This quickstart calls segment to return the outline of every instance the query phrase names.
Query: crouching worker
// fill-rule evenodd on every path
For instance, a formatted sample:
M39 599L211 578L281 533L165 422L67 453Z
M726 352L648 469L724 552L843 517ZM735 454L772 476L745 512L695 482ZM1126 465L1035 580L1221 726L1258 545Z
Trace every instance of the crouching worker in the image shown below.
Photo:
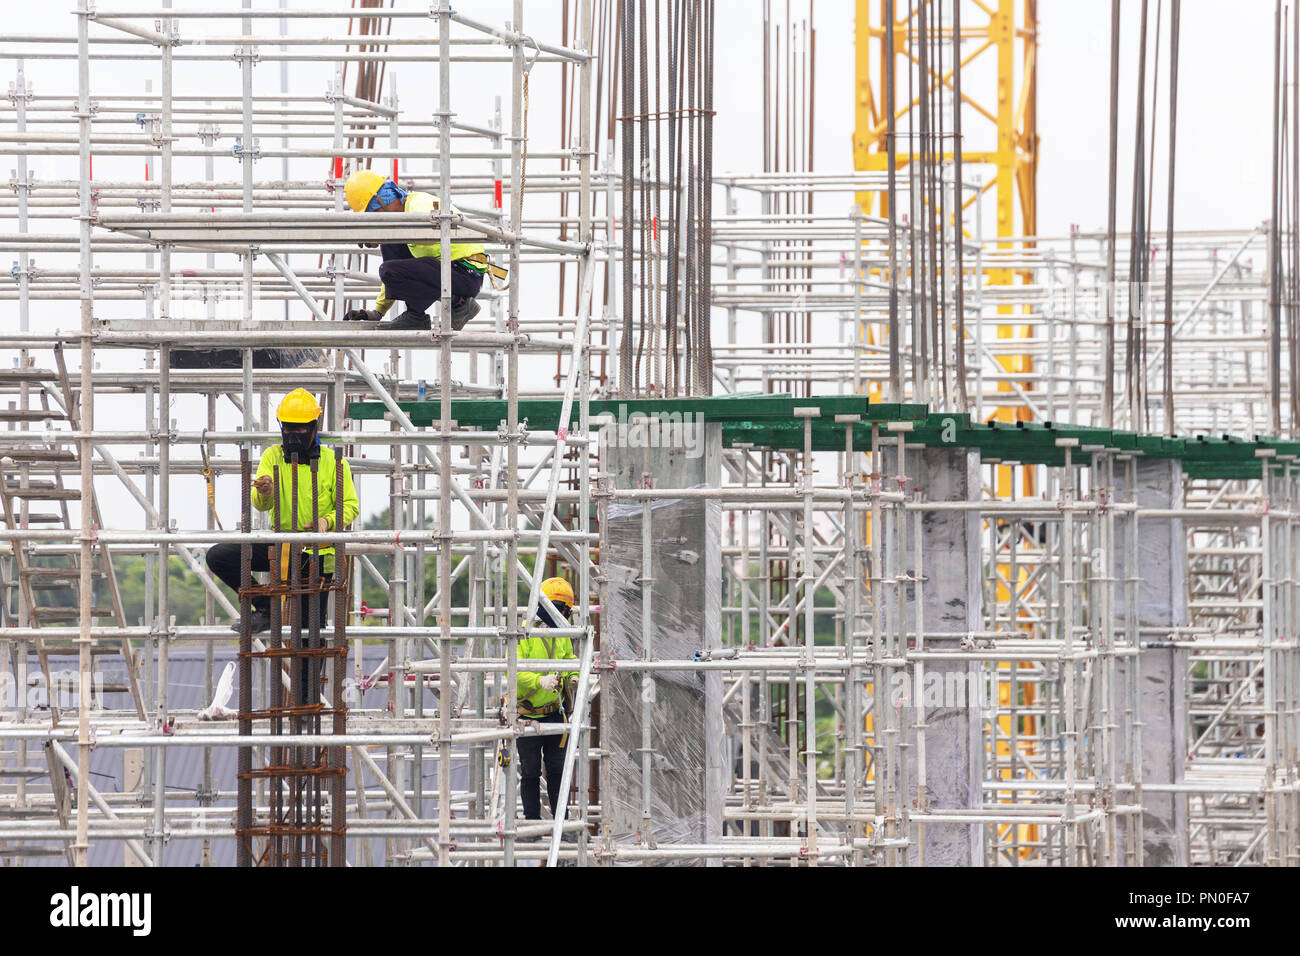
M380 327L389 330L431 330L428 308L442 297L442 269L440 243L387 243L379 245L383 260L379 270L381 288L372 310L353 309L344 315L344 320L379 321L398 299L406 304L406 312ZM345 185L345 195L350 206L355 212L430 213L440 207L438 198L426 192L406 192L384 176L368 169L352 173ZM459 332L481 309L475 298L481 290L488 263L484 247L480 242L450 244L451 272L451 324Z
M252 506L261 511L272 511L275 501L273 494L278 483L280 525L276 530L290 531L293 518L293 458L297 456L297 531L325 533L334 530L338 468L342 470L344 527L350 525L360 510L348 462L319 441L319 420L322 410L310 393L300 388L288 394L276 409L283 441L264 450L250 493ZM221 542L207 552L206 562L212 573L237 593L240 586L240 544ZM309 582L313 563L319 567L322 583L331 582L335 568L335 552L333 546L308 546L293 554L302 584ZM254 596L250 632L266 632L270 625L270 596ZM300 620L304 628L310 620L311 600L320 600L320 621L325 621L324 591L315 595L303 595L300 599ZM252 547L252 571L270 572L267 546ZM313 514L311 462L316 461L316 523L313 528ZM291 579L293 566L282 568L285 582ZM234 621L231 629L238 631L240 622Z
M544 766L550 808L554 817L559 800L565 748L562 735L557 734L519 736L517 740L521 777L521 797L525 819L540 819L540 778ZM518 717L545 723L558 723L569 719L563 708L565 691L571 692L578 675L572 672L531 672L520 670L517 674ZM553 576L542 583L542 591L563 616L563 620L556 620L540 605L536 622L540 629L571 626L569 620L575 601L573 589L565 579ZM549 638L535 630L529 637L519 643L517 654L519 661L541 659L576 660L570 638L559 636Z

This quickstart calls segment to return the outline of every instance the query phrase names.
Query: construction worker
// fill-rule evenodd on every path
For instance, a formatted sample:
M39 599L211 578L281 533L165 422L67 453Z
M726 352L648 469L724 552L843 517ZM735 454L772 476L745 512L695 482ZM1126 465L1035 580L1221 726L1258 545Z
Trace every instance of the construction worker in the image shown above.
M525 819L540 819L540 778L544 765L550 808L554 816L559 800L565 748L560 734L522 735L517 740L521 777L521 796ZM577 676L571 672L534 672L519 670L516 681L518 714L521 718L546 723L557 723L568 719L562 709L564 684L571 691ZM542 606L538 607L537 623L541 629L569 626L569 617L576 602L573 589L565 579L553 576L542 583L541 589L564 619L557 620ZM517 657L519 661L542 659L576 660L569 637L546 637L535 631L518 643Z
M407 312L380 327L389 330L431 330L431 320L426 310L442 296L441 278L440 243L387 243L379 245L383 261L379 269L381 287L373 310L352 309L344 315L344 320L379 321L397 299L406 302ZM345 195L350 206L355 212L430 213L440 207L438 198L426 192L407 192L382 175L369 169L353 172L345 184ZM451 243L451 317L453 330L460 331L481 309L474 298L479 294L488 265L484 247L481 243Z
M337 469L342 467L343 523L348 527L358 514L359 505L348 462L329 447L320 445L318 425L322 409L311 394L300 387L286 395L276 410L283 441L264 450L250 492L251 504L260 511L271 511L274 505L273 491L279 486L279 530L293 530L293 459L297 458L297 531L324 533L335 529ZM220 543L208 550L206 560L211 572L236 592L240 586L240 544ZM294 552L302 585L308 584L312 562L319 565L322 583L331 581L336 566L333 546L309 546ZM268 631L270 623L270 597L258 596L253 599L251 633ZM269 572L268 548L256 545L252 550L252 571ZM313 527L311 462L316 461L316 521ZM309 619L311 595L303 595L300 605L303 626ZM293 567L281 567L283 580L290 581ZM239 621L234 622L231 630L239 630Z

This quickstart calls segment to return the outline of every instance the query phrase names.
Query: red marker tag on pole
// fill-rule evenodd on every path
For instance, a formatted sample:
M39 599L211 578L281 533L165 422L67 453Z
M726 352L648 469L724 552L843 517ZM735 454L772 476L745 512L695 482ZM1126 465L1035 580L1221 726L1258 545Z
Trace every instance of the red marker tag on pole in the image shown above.
M494 183L494 193L495 209L502 209L503 203L503 189L502 180L498 178Z
M398 161L395 157L392 161L392 174L391 178L393 183L397 185L398 179Z
M338 180L343 178L343 157L334 157L334 179Z

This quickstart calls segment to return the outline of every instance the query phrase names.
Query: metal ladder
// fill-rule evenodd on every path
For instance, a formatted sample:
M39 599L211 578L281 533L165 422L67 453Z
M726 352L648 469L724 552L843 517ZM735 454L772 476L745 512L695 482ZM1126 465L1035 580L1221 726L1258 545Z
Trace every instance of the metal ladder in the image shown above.
M63 467L78 462L75 454L53 449L13 449L0 452L0 459L20 452L27 463L44 462L50 467L51 478L32 481L26 468L6 469L0 476L0 505L6 525L17 530L38 523L73 531L67 502L78 501L91 508L93 527L102 527L102 517L93 489L68 488L64 483ZM80 585L81 570L77 553L66 555L66 562L55 566L35 564L16 540L11 548L17 588L28 613L29 626L37 628L79 622L79 604L40 603L41 594L76 593ZM0 421L19 419L26 421L67 420L73 433L80 429L78 404L74 399L61 346L56 346L57 381L67 413L51 407L48 391L56 376L36 380L41 408L22 410L0 410ZM92 618L109 618L109 627L125 628L125 614L108 547L97 543L93 548L92 582L103 581L109 602L107 606L92 606ZM133 649L129 638L96 638L92 643L91 656L122 655L129 690L141 721L145 719L144 703L139 689ZM51 721L60 719L49 659L79 656L77 640L50 638L37 638L34 644L50 697ZM37 502L56 506L56 511L33 512L30 507Z
M44 678L50 723L60 720L59 690L53 665L59 658L78 657L79 593L81 570L78 552L39 557L32 546L16 540L0 546L0 565L0 617L6 625L48 629L51 635L0 644L0 671L13 674L13 691L19 696L28 694L28 649L34 649ZM0 518L10 530L39 526L75 531L67 502L77 501L90 508L94 528L103 526L93 489L67 488L65 470L79 471L79 456L56 439L42 444L9 442L0 430ZM51 820L53 814L65 830L69 825L73 790L65 770L51 748L32 741L6 741L0 748L0 818ZM78 406L71 389L61 348L56 348L57 370L27 368L0 371L0 376L16 378L31 387L26 408L0 408L0 424L66 421L73 432L79 430ZM108 547L97 542L93 548L92 587L97 581L107 604L92 607L92 615L110 627L125 627L125 614ZM125 637L94 638L91 647L92 657L121 656L125 664L126 684L86 688L87 693L130 692L139 718L145 719L144 702L138 685L136 661L130 641ZM0 842L0 863L14 865L33 858L66 855L71 864L72 844L33 840ZM69 594L74 599L61 603L56 596Z
M66 770L59 765L50 745L46 742L42 756L38 742L16 741L13 748L0 748L0 820L13 819L48 820L54 815L63 829L69 829L73 810L73 788ZM67 839L62 846L46 841L0 841L0 860L8 865L34 858L64 856L70 866L74 863L72 841Z

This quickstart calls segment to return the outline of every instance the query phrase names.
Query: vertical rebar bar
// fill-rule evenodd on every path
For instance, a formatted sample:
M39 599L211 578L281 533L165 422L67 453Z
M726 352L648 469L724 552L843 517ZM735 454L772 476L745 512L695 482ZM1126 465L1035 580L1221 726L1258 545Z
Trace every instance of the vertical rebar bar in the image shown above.
M1102 428L1113 427L1115 360L1115 289L1118 131L1119 61L1120 27L1120 0L1111 0L1110 107L1109 134L1108 203L1105 285L1105 320L1103 344L1103 363Z
M1173 299L1176 143L1179 47L1181 0L1171 0L1170 25L1169 142L1167 197L1165 296L1165 312L1163 336L1164 351L1163 402L1165 434L1171 437L1175 434L1175 423L1173 377Z

